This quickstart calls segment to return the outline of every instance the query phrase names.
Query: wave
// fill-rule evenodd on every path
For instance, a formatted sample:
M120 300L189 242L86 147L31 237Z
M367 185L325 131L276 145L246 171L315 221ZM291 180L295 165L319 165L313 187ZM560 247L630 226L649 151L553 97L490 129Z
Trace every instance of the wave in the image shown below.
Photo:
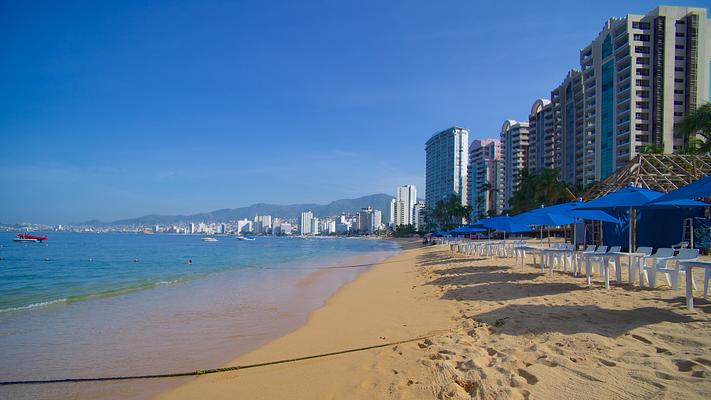
M0 309L0 313L31 310L61 304L69 304L94 298L106 298L128 293L152 288L161 286L174 285L186 280L178 278L173 280L165 281L161 281L114 289L103 291L101 292L78 295L26 305L22 306L18 306Z
M48 301L36 303L23 306L12 307L0 309L0 313L16 311L27 310L38 308L46 307L51 305L63 303L68 303L68 299L64 298Z

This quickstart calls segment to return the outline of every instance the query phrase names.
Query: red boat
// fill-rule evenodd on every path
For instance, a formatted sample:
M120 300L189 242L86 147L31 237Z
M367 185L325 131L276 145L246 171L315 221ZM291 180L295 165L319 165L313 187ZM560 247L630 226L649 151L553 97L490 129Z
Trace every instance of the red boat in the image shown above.
M16 241L26 241L37 242L41 242L48 239L48 235L42 236L35 236L27 234L17 234L16 236L17 238L13 240Z

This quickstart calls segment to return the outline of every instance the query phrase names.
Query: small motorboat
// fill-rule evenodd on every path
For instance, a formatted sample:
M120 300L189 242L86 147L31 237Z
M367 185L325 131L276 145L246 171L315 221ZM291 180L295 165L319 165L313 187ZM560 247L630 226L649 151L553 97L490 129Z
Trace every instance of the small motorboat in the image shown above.
M237 236L237 239L243 241L253 241L257 239L253 236Z
M43 236L37 236L26 234L16 234L16 238L13 239L13 241L18 242L41 242L48 239L47 235Z
M216 242L219 240L213 237L203 237L201 240L205 242Z

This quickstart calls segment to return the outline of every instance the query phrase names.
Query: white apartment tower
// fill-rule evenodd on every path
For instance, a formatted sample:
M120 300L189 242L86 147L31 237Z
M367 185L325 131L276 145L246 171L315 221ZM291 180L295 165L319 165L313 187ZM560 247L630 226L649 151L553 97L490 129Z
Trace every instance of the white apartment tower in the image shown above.
M403 185L396 188L396 198L391 204L393 214L392 221L394 226L409 225L415 225L414 208L417 201L416 189L414 185Z
M636 155L644 145L655 145L668 154L684 146L683 139L674 137L674 126L686 115L709 99L709 61L711 57L711 25L705 8L659 6L645 15L628 15L622 18L610 18L595 40L579 52L583 80L585 103L584 121L586 141L594 141L595 165L595 180L604 179Z
M311 234L313 214L310 210L306 212L302 212L300 216L299 225L299 234L304 235Z
M469 186L468 190L469 196L468 204L472 207L471 215L473 220L491 213L495 215L504 210L503 193L503 162L501 156L501 147L498 139L485 139L483 140L475 140L471 143L469 151L468 182Z
M500 138L501 149L503 164L503 194L504 208L510 208L510 199L517 190L520 183L520 176L523 170L527 168L527 163L529 140L529 122L518 122L514 120L506 120L503 124L501 129Z
M434 134L425 144L426 158L426 189L425 193L426 207L433 209L438 201L445 200L452 195L460 196L463 205L467 204L468 143L468 129L455 126Z

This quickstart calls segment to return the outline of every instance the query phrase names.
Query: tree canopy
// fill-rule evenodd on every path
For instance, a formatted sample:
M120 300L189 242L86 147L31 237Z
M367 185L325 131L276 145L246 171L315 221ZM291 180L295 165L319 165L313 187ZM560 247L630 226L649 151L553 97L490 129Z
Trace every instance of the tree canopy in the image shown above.
M576 197L564 182L560 181L558 171L553 169L545 169L532 173L524 170L521 176L520 186L511 199L510 203L511 207L509 211L513 214L517 214L526 211L545 205L557 204L575 200Z
M706 103L690 113L679 123L675 127L677 137L685 138L685 148L683 152L689 154L706 154L711 152L711 103Z

